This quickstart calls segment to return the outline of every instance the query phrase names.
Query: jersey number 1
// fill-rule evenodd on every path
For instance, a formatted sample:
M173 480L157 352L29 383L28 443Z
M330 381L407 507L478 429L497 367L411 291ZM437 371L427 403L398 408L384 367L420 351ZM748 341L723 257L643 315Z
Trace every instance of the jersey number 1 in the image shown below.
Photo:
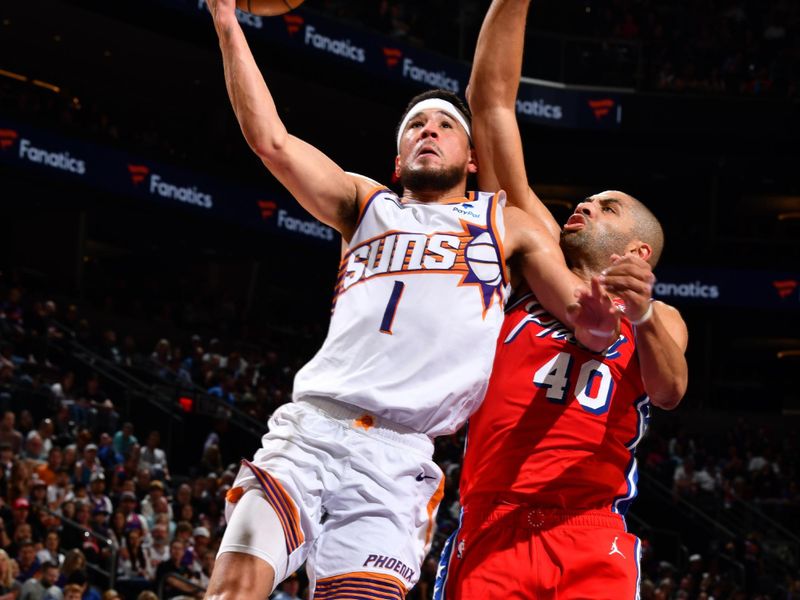
M392 335L392 327L398 305L404 289L405 283L401 281L395 281L394 286L384 313L380 328L380 332L385 334Z
M594 414L602 414L608 410L614 386L613 378L608 365L596 360L588 360L582 364L573 391L576 400L587 411ZM551 402L559 404L565 404L571 384L570 377L573 365L573 357L565 352L560 352L538 369L534 374L533 382L537 387L546 389L545 397Z

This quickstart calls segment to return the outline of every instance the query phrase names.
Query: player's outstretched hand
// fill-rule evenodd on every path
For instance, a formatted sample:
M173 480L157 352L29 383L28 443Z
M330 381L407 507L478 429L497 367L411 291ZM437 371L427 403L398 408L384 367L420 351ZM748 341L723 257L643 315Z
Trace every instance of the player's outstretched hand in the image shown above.
M613 343L618 336L620 313L598 277L593 277L590 289L582 288L576 291L577 302L567 307L568 316L575 331L576 336L583 345L594 351L601 351Z
M611 256L612 266L604 270L600 280L605 288L611 293L623 300L625 304L625 314L632 321L637 321L644 317L650 306L655 278L653 274L651 265L638 256L631 254L620 256L615 254Z

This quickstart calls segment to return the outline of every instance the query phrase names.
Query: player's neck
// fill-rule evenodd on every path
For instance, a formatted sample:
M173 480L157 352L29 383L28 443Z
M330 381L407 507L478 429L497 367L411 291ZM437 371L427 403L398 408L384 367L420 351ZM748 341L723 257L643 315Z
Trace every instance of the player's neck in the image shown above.
M463 185L457 185L448 190L411 190L405 187L401 198L404 203L441 204L450 202L465 197L466 191Z
M591 281L592 277L602 274L603 267L589 263L577 262L571 262L570 268L575 275L577 275L587 286Z

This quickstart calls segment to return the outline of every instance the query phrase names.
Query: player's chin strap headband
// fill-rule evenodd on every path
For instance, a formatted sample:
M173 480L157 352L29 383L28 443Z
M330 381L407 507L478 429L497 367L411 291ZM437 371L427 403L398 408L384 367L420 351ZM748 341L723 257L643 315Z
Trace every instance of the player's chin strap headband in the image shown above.
M397 138L397 148L398 154L400 149L400 142L405 129L409 122L422 111L432 109L436 109L446 113L454 119L463 127L471 142L471 128L463 114L450 102L446 100L438 98L430 98L419 102L409 110L400 125Z

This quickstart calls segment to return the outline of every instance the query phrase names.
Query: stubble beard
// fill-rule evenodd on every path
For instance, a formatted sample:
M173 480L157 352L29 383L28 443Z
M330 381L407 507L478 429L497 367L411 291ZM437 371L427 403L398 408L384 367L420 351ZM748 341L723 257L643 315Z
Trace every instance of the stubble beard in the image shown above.
M622 255L629 240L630 236L616 231L606 231L596 232L591 229L591 225L588 224L578 231L561 231L560 245L567 261L572 266L581 266L595 271L599 271L607 267L610 263L610 258L612 254Z
M457 166L433 168L411 168L405 165L400 172L400 182L403 188L413 191L436 192L446 192L459 184L464 176L462 169Z

